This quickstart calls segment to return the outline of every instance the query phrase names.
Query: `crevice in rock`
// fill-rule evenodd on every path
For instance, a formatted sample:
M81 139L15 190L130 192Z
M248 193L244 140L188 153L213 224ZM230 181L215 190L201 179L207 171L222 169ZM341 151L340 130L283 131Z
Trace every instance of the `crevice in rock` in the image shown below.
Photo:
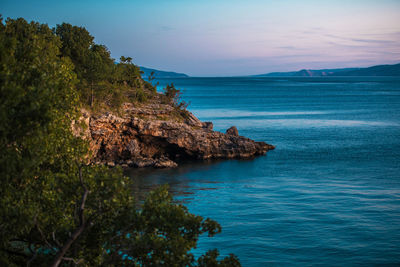
M194 157L187 153L185 149L180 147L176 144L170 143L164 138L147 135L143 136L137 137L145 148L141 153L145 155L154 159L167 158L173 161L181 161L185 160L194 159Z

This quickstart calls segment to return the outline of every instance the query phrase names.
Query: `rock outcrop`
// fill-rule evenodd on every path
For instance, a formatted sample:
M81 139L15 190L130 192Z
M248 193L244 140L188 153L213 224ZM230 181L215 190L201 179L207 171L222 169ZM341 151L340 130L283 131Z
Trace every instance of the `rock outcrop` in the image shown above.
M165 104L149 104L136 107L132 104L123 104L124 115L118 116L109 112L98 115L92 115L85 110L80 121L88 127L82 127L80 132L74 127L75 134L80 135L89 140L94 162L105 164L112 166L118 164L123 166L138 167L154 167L159 168L176 167L178 162L190 159L233 158L247 158L264 154L269 150L274 149L274 146L261 142L257 142L239 135L235 126L228 129L226 134L213 130L212 122L202 122L189 112L185 111L182 117L173 106Z
M226 130L226 134L228 135L239 136L238 130L237 130L236 126L234 126L230 127L230 128Z

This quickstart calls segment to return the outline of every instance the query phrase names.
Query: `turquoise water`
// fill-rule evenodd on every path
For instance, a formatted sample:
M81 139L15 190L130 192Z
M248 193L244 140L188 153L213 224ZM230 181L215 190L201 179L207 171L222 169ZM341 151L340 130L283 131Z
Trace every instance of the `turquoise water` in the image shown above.
M160 80L160 86L172 82L184 91L184 100L190 102L189 109L203 121L213 121L215 130L224 131L232 125L238 126L239 134L276 145L276 150L253 160L227 160L202 163L187 163L174 170L133 170L129 173L137 182L138 192L142 192L158 184L169 183L174 194L189 207L191 212L217 220L223 227L222 233L212 238L203 237L198 244L197 254L212 248L219 248L222 254L235 253L245 266L286 265L346 266L351 265L400 265L400 78L349 78L188 78Z

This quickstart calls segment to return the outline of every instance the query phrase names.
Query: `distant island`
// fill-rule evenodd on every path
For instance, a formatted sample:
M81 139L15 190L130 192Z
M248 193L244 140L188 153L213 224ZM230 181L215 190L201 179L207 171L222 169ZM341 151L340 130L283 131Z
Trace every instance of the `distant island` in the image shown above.
M274 72L265 74L253 75L251 77L312 77L335 76L400 76L400 62L399 64L389 65L378 65L370 67L364 68L349 68L327 69L314 70L304 69L299 71L287 72Z
M140 66L140 70L143 71L142 78L144 79L148 79L153 71L154 73L154 77L157 78L180 78L189 77L188 75L181 73L174 72L170 71L165 71L154 69L144 67Z
M250 77L314 77L337 76L400 76L400 63L396 64L390 65L379 65L363 68L347 68L325 69L311 70L313 69L303 69L298 71L282 72L274 72L262 74L254 75L250 75ZM186 74L170 71L166 71L143 67L144 66L139 67L142 72L142 78L147 80L150 76L153 71L154 78L186 78L191 76Z

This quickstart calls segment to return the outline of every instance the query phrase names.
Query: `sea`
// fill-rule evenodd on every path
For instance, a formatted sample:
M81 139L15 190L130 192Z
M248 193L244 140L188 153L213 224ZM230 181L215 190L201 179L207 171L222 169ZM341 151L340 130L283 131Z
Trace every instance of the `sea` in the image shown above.
M230 77L226 78L189 78L159 79L158 91L171 82L182 91L182 100L190 104L188 109L203 121L213 121L214 130L223 132L233 125L237 127L240 135L275 145L276 149L254 159L240 160L219 160L204 162L187 162L174 169L132 169L127 172L135 181L138 196L162 184L168 184L176 200L187 206L190 212L219 221L222 227L222 232L213 237L201 236L194 253L197 257L210 249L218 248L222 257L232 253L237 255L243 266L400 266L400 77Z

